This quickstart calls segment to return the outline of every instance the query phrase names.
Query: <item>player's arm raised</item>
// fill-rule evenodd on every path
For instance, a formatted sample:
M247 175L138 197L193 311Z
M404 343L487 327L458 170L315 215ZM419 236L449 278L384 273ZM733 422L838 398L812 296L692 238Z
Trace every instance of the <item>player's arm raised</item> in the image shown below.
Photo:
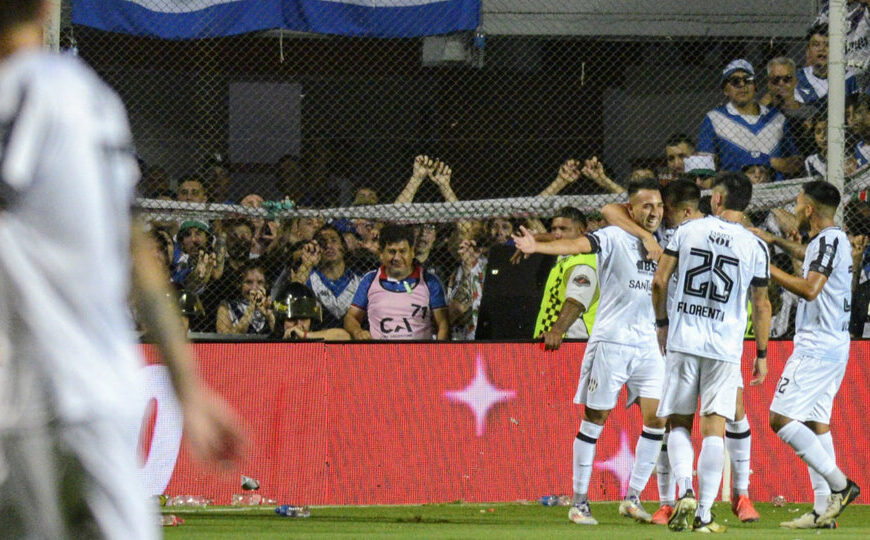
M520 225L520 232L513 235L514 242L519 250L526 254L537 253L556 255L567 255L581 253L590 253L594 250L591 243L587 236L581 236L577 238L569 239L564 238L550 241L538 241L532 233L524 227Z
M768 288L766 284L762 286L750 286L750 299L752 306L752 321L755 332L756 340L757 352L753 367L753 376L749 385L760 385L765 379L767 372L766 356L771 323L772 310L768 295Z
M202 383L196 371L191 350L183 332L179 314L169 299L169 277L154 257L148 238L138 223L133 223L131 230L131 245L133 297L142 320L155 338L164 363L170 373L173 387L182 406L184 418L184 434L197 455L226 465L240 460L243 452L242 438L238 427L239 423L224 400Z
M601 211L602 215L608 224L617 226L632 235L641 240L647 253L647 259L652 260L657 260L661 257L663 250L656 239L654 235L642 227L634 221L629 213L627 204L611 203L604 206Z
M655 313L658 340L661 353L665 355L669 323L667 313L667 305L668 287L673 273L677 266L678 258L674 252L666 251L660 258L658 264L652 283L652 300Z

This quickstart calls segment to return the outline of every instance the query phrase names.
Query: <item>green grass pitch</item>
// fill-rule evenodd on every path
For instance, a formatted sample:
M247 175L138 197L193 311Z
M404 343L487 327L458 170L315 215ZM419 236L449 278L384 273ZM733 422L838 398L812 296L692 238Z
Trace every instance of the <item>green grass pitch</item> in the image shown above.
M519 538L578 538L645 540L655 538L671 538L676 535L665 527L639 524L617 515L617 503L593 503L593 513L600 524L594 527L575 525L567 520L568 507L545 507L535 504L438 504L391 506L336 506L311 508L311 517L302 519L277 516L271 507L255 508L218 507L201 510L164 509L164 513L174 513L186 521L178 527L163 527L166 539L212 539L216 540L290 538L356 538L365 537L435 539L443 538L496 539ZM780 528L778 522L792 519L810 508L809 504L790 504L781 508L766 504L755 504L762 517L759 523L743 524L738 521L726 503L716 503L713 510L719 522L729 526L727 535L733 538L815 539L824 536L840 539L870 539L870 505L851 505L840 518L838 530L805 530L793 531ZM655 509L655 503L646 503L647 510Z

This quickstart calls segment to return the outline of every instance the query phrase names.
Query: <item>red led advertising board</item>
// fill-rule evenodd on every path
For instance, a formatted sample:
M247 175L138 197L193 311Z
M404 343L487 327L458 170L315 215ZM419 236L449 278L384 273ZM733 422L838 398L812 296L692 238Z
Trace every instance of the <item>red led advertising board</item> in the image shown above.
M180 414L163 367L156 364L156 352L146 345L148 390L152 398L143 415L144 476L152 493L206 495L219 504L229 504L233 493L240 493L240 473L260 480L262 496L296 504L389 504L462 501L510 501L536 498L545 494L571 494L571 446L579 425L580 407L572 403L585 343L565 343L558 352L544 352L537 343L366 344L282 343L213 344L195 345L202 377L234 406L245 423L249 442L249 454L237 471L221 472L194 460L182 444ZM766 500L781 494L791 501L809 501L813 497L806 468L767 426L768 408L782 368L791 351L791 342L769 343L769 375L761 387L745 387L746 407L752 430L752 473L750 491L753 499ZM870 429L864 421L870 409L870 341L852 342L850 365L835 404L832 426L839 466L862 486L870 483L863 461L869 454ZM590 495L595 500L617 500L625 492L641 423L638 408L624 409L624 395L611 415L598 444ZM747 382L754 344L747 342L744 372ZM642 496L653 501L658 499L654 477Z

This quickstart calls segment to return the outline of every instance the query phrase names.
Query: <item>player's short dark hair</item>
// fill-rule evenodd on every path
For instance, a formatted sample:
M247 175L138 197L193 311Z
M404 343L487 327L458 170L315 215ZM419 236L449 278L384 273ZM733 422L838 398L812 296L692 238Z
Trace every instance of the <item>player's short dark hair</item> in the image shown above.
M750 202L752 195L752 183L743 172L727 172L719 174L714 181L713 188L720 186L724 187L726 191L723 204L725 209L743 212Z
M396 224L387 224L382 227L379 234L379 248L382 250L389 244L399 243L405 239L410 247L414 247L414 232L412 228L408 226Z
M674 146L678 145L682 143L686 143L694 149L696 145L693 139L688 135L684 133L675 133L670 135L666 141L665 146Z
M0 31L4 31L15 25L36 20L38 16L44 0L3 0L0 10Z
M814 201L825 207L832 209L836 209L839 205L841 198L840 194L836 187L825 181L818 180L805 183L802 187L803 192Z
M807 30L805 38L808 43L814 35L828 36L828 23L818 22L810 26Z
M557 210L553 217L554 218L566 218L572 220L572 221L581 225L585 229L588 224L586 217L579 209L571 206L566 206Z
M647 190L660 191L661 187L657 179L653 178L640 178L642 179L633 180L628 183L627 190L628 197L630 197L642 190Z
M662 191L662 196L664 200L674 205L680 204L684 205L688 204L697 208L701 195L701 190L695 183L686 179L678 179L667 184Z

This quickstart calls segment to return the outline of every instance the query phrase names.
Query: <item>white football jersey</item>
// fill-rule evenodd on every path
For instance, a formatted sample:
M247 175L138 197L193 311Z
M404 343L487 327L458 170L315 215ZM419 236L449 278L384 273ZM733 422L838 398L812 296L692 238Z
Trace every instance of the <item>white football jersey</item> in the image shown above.
M740 363L743 347L743 337L746 326L749 285L766 286L769 278L769 257L766 245L742 226L713 216L687 221L678 228L664 252L678 258L676 286L669 316L670 322L667 349L733 363Z
M47 421L78 422L106 416L134 414L140 364L128 311L130 210L138 174L125 109L116 93L79 59L36 50L18 53L0 63L0 427L13 427Z
M655 318L651 300L651 282L657 266L655 261L646 261L642 241L617 226L608 226L587 235L598 258L598 270L600 297L590 342L603 341L636 346L658 348L655 329Z
M795 350L817 358L843 362L847 361L850 339L849 330L852 275L851 247L847 235L838 227L830 227L823 230L810 241L807 247L802 268L802 274L805 279L810 272L818 272L828 277L818 296L813 301L799 300L796 314L794 344Z

